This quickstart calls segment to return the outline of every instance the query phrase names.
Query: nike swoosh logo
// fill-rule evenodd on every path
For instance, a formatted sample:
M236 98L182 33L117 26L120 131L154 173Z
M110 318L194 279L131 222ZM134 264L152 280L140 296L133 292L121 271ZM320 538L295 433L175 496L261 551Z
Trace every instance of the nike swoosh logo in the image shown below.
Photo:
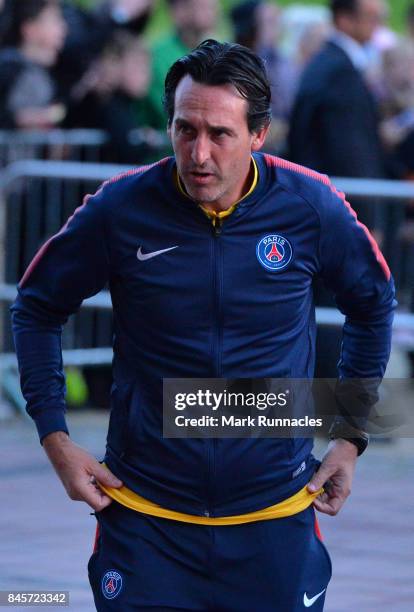
M323 589L322 591L313 597L309 599L305 591L303 601L305 607L311 607L316 601L326 590L327 589Z
M177 246L169 247L169 248L156 251L147 253L143 253L142 251L142 247L140 246L137 252L137 257L139 261L145 261L158 256L162 254L172 250L178 248L178 244Z

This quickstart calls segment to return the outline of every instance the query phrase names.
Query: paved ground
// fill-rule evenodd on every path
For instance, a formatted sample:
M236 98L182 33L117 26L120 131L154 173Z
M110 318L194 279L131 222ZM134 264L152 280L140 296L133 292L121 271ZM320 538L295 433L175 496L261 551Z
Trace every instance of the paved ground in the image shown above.
M411 612L414 608L414 440L400 440L393 444L374 444L359 461L353 493L341 514L334 518L320 515L322 530L334 565L334 576L329 589L325 608L326 612ZM37 440L32 423L27 420L0 421L0 497L2 501L0 517L0 589L69 589L71 600L70 609L76 612L93 612L94 608L87 578L86 565L91 551L96 522L88 506L68 500ZM100 458L103 451L107 417L101 413L74 414L69 420L72 438ZM58 608L46 607L40 609L53 611ZM22 607L14 610L28 610Z

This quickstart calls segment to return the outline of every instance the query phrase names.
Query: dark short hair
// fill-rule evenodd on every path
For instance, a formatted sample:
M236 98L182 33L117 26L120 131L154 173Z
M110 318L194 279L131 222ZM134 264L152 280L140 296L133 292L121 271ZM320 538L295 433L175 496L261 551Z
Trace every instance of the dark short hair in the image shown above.
M3 9L1 17L2 23L2 36L1 45L16 46L20 45L22 41L21 32L21 28L24 23L36 19L45 8L51 5L59 4L59 0L6 0Z
M358 10L359 6L359 0L330 0L330 8L331 12L334 17L341 13L355 14Z
M188 54L177 60L168 71L165 81L165 91L163 101L168 118L168 125L171 125L174 113L175 92L178 84L183 77L188 75L198 83L214 86L232 84L237 90L248 102L247 121L249 132L255 132L268 125L271 120L271 111L270 107L271 93L270 86L263 61L250 49L234 43L222 43L209 38Z

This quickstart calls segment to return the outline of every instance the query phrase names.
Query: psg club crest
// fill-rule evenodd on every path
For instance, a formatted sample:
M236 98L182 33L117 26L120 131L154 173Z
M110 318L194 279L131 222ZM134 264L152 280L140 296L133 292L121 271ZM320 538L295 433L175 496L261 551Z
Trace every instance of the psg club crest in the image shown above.
M105 573L102 579L101 585L103 594L105 598L109 599L113 599L118 596L122 588L123 581L121 575L117 571L111 570Z
M288 265L292 258L292 248L290 242L285 238L276 234L272 234L266 236L259 241L256 248L256 252L257 258L261 265L266 269L275 272L283 269Z

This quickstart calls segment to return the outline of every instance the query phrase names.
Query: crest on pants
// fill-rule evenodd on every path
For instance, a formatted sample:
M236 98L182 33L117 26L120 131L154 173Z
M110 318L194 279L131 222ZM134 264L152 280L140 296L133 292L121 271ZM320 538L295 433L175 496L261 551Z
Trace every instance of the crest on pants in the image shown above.
M123 582L122 575L121 577L120 573L114 570L108 570L104 575L101 582L102 592L105 598L109 599L113 599L118 596L122 588Z

